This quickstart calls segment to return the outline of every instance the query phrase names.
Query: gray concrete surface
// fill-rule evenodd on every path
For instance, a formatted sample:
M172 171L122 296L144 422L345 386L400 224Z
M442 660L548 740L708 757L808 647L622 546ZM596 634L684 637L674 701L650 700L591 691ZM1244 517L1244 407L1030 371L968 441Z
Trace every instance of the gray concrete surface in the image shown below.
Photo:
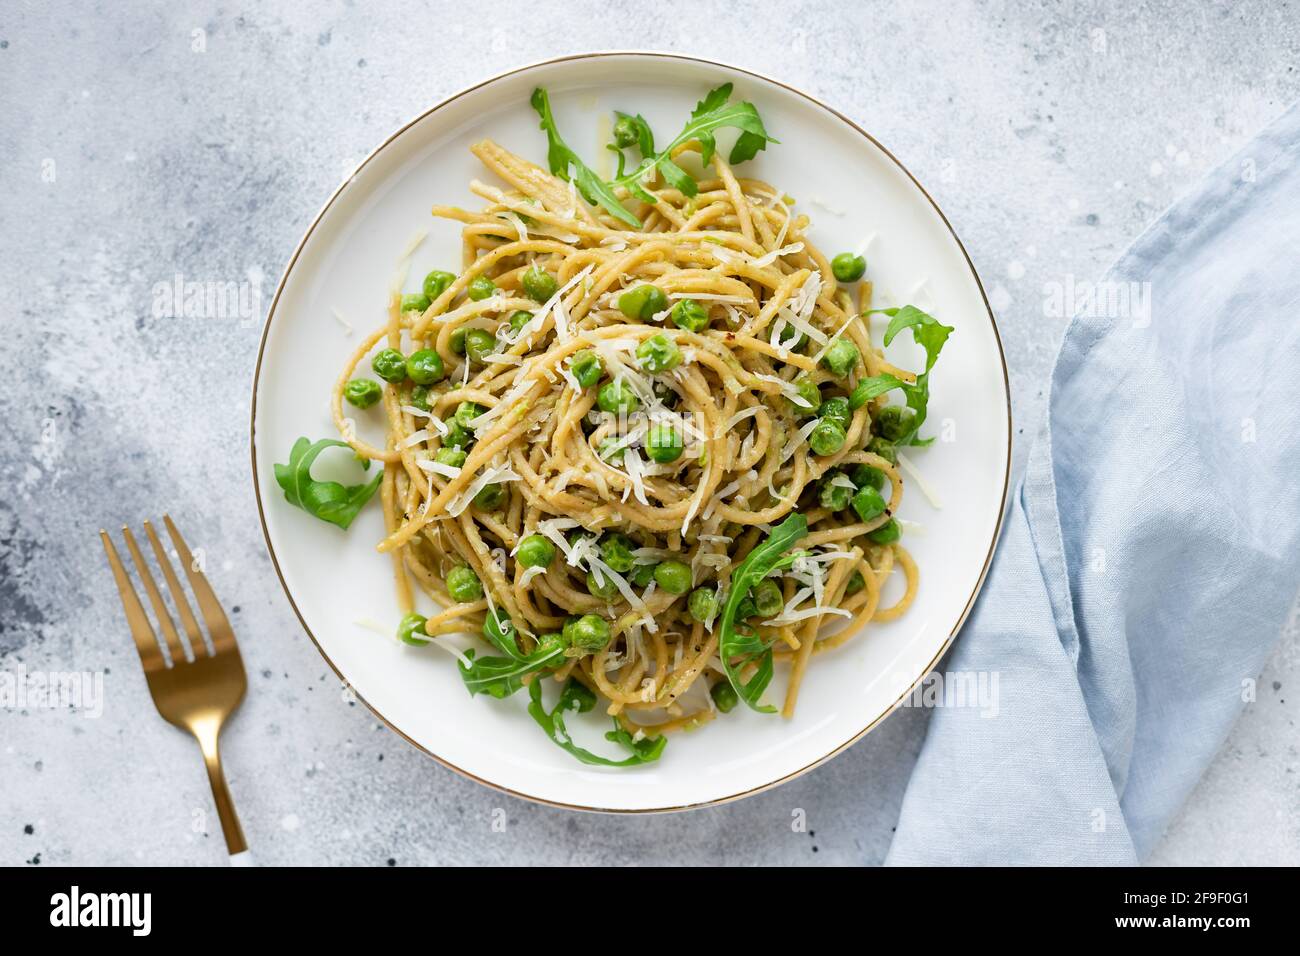
M343 171L400 123L452 91L507 67L571 51L634 46L692 52L768 72L829 101L878 136L929 186L967 244L1001 317L1019 431L1038 419L1050 362L1065 321L1043 312L1043 283L1096 277L1162 208L1297 98L1300 24L1292 7L1266 3L776 3L752 7L717 0L478 4L10 3L0 23L0 509L0 670L104 671L105 709L98 720L31 707L0 711L0 864L223 864L225 856L194 745L154 715L94 532L169 509L206 549L210 576L234 613L252 683L249 698L224 739L229 773L251 844L267 863L873 863L883 858L926 716L903 711L830 765L776 791L727 807L662 818L607 818L556 811L507 798L437 767L343 697L335 678L298 626L267 560L253 502L246 449L249 388L261 319L154 319L152 287L173 278L260 283L263 312L288 253ZM1154 857L1154 863L1300 863L1296 696L1300 648L1292 631L1260 679L1259 693ZM807 833L791 829L795 809L806 811Z

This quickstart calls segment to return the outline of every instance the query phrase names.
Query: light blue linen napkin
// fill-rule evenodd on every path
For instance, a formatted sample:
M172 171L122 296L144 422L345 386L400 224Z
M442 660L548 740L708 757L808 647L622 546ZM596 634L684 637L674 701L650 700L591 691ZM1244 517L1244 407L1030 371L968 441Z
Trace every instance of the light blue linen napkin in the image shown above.
M1225 738L1238 713L1254 698L1253 685L1285 623L1300 582L1300 106L1293 108L1158 220L1114 266L1067 329L1051 380L1049 411L1011 501L1001 544L978 604L942 668L946 672L997 672L998 708L937 708L909 786L887 864L1133 864L1147 856Z

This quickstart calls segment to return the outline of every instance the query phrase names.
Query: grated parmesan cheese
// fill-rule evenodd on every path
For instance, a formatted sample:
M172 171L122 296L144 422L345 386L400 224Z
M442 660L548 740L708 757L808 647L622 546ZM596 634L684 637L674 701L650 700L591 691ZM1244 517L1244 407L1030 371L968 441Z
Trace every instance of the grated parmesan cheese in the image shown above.
M519 476L512 470L508 464L503 464L489 467L448 503L447 512L453 516L458 516L470 505L474 497L485 487L490 484L521 480Z
M777 248L757 258L751 260L750 265L761 268L773 264L778 258L788 255L792 255L802 251L804 246L803 242L796 242L789 245ZM782 226L782 234L784 234L786 226Z
M441 475L450 479L455 479L461 474L462 468L431 460L420 460L416 462L417 467L428 473L432 473ZM459 514L459 512L453 512L453 514Z
M332 308L331 313L338 323L344 328L344 335L351 336L354 330L353 327L337 308Z
M898 463L915 481L919 489L932 507L938 510L942 510L942 505L937 494L914 463L902 453L897 453Z

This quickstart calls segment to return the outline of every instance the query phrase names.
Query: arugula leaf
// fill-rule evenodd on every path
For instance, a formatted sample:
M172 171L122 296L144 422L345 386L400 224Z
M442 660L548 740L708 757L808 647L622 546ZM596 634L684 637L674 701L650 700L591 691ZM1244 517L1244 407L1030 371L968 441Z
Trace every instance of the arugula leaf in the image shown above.
M540 127L548 136L548 163L551 173L566 181L570 180L572 169L572 179L578 190L589 203L600 206L634 229L641 229L641 222L624 207L612 190L598 175L583 163L576 153L565 144L558 131L551 110L546 89L538 87L534 91L529 102L540 117Z
M564 644L557 642L551 645L541 645L530 654L520 654L516 657L477 656L472 648L464 653L470 662L470 667L461 662L458 667L463 681L472 696L483 692L497 699L503 699L522 689L524 677L560 661L564 652Z
M366 503L374 494L382 481L382 472L366 484L346 486L334 481L317 481L311 477L310 468L321 452L330 447L351 448L348 444L340 440L325 439L312 443L307 437L300 437L291 448L288 465L274 464L274 474L289 503L322 520L346 530Z
M767 134L755 107L747 102L728 104L733 88L729 81L709 92L697 105L691 116L691 120L666 151L670 153L677 146L693 139L699 141L702 147L701 161L704 166L709 163L716 149L716 142L712 134L715 129L729 127L741 129L744 146L739 139L730 154L729 161L735 163L751 158L770 141L779 142Z
M551 173L567 181L572 180L585 199L633 228L641 229L641 222L622 205L614 191L621 186L641 201L653 204L654 200L641 183L650 171L657 169L667 184L688 196L696 196L699 187L694 179L671 159L673 151L684 143L700 142L702 162L707 165L716 150L715 130L726 128L739 129L741 133L730 155L730 162L738 163L751 158L770 142L779 142L767 133L756 108L749 102L729 103L733 84L725 83L711 91L698 103L685 127L663 150L655 151L653 137L647 122L640 116L635 117L641 161L629 172L625 171L622 152L611 144L620 157L616 178L608 184L588 167L560 136L550 106L547 91L539 87L534 90L529 102L540 117L540 127L548 136L548 163Z
M530 684L528 712L537 724L545 731L552 741L585 764L614 767L633 766L657 761L666 746L667 736L647 737L637 742L615 717L614 730L606 733L605 738L628 749L632 754L625 759L617 760L602 757L576 745L568 734L563 715L565 711L584 713L592 710L596 702L595 695L578 681L570 678L562 690L555 708L548 713L543 706L541 680L535 680Z
M869 401L890 390L902 387L905 383L894 375L886 373L860 380L850 394L849 399L850 408L856 410Z
M929 445L934 439L918 439L918 431L926 419L929 394L929 375L937 360L940 352L954 328L942 324L927 313L911 305L906 305L900 308L870 310L863 315L884 314L891 318L883 339L885 346L889 345L902 329L911 329L914 339L926 352L926 363L924 371L918 374L916 384L900 383L907 406L916 412L913 428L895 445Z
M517 661L526 659L526 655L519 649L515 626L503 609L497 609L496 614L489 612L486 616L483 628L483 634L496 648L504 653L509 657Z
M772 529L767 538L755 547L733 572L728 597L718 624L720 656L729 679L738 696L752 709L766 713L775 712L775 707L758 703L773 675L772 643L764 641L755 633L737 632L735 618L740 604L752 587L764 579L771 572L789 567L799 556L799 552L786 554L788 549L808 533L807 519L802 514L794 513ZM747 683L741 681L741 671L756 660L759 666Z
M737 139L727 160L734 166L751 159L761 150L765 148L768 142L779 142L766 136L744 131Z

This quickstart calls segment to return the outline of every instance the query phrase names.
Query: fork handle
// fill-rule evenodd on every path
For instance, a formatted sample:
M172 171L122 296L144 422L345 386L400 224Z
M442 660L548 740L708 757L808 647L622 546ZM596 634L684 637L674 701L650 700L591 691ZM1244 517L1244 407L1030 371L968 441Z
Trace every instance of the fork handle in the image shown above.
M215 803L229 854L233 856L247 851L247 844L222 769L219 746L219 726L197 725L192 729L203 753Z

